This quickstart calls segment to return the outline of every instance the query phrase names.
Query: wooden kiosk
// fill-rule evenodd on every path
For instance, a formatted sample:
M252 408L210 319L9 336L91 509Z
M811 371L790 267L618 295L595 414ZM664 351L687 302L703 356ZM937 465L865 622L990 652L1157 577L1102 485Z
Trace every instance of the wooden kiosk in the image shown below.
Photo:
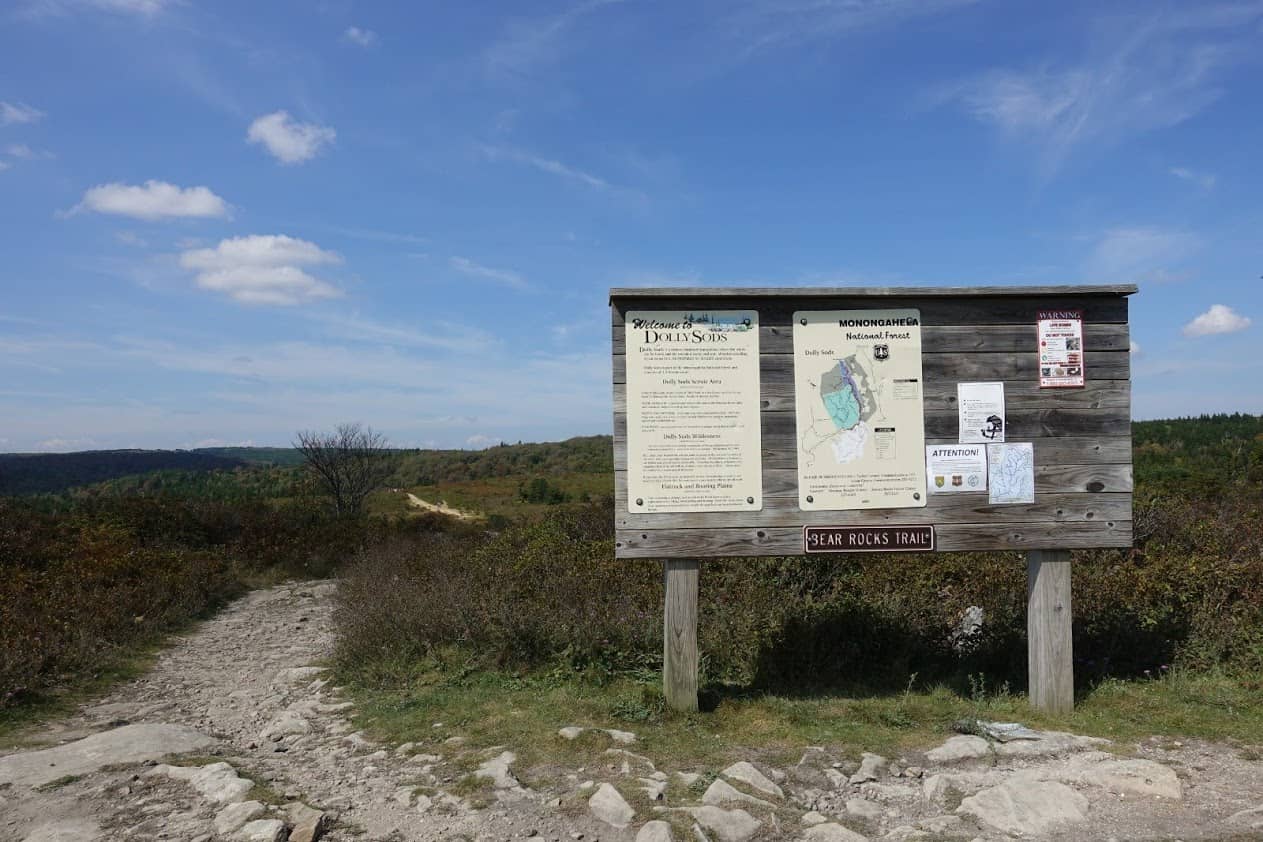
M699 558L799 555L803 553L1010 550L1025 552L1028 566L1028 642L1031 703L1045 711L1064 712L1073 708L1070 549L1132 546L1132 470L1128 301L1135 285L1097 286L917 288L660 288L611 290L617 557L665 559L665 691L668 705L697 709L697 605Z

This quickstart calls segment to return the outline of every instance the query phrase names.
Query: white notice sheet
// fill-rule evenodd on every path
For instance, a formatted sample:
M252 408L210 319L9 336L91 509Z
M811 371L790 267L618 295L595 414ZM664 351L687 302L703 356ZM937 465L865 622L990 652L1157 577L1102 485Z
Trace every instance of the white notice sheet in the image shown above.
M1005 442L1004 382L962 382L958 384L959 442Z
M762 507L759 347L759 324L757 311L631 311L625 315L628 478L628 509L629 513L759 511Z
M1033 447L1032 443L987 444L989 504L1034 504L1034 468Z
M932 494L971 492L984 492L987 488L987 460L986 445L979 444L926 445L926 466L928 491Z

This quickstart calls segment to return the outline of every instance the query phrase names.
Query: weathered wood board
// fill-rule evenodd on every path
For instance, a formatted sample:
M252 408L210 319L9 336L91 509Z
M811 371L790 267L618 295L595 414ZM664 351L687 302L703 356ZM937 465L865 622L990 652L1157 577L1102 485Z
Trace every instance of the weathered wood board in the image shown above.
M802 554L804 526L931 524L936 527L936 551L1025 550L1131 546L1132 540L1132 488L1130 356L1127 296L1137 291L1133 285L1095 287L754 289L615 289L610 292L616 484L616 555L620 557L687 558ZM797 311L877 310L912 307L920 312L925 443L948 444L958 441L957 383L1000 380L1005 386L1006 440L1033 443L1035 458L1035 503L989 506L987 494L930 494L923 507L807 512L799 509L792 315ZM626 312L691 310L757 310L763 499L759 511L633 513L627 498ZM1039 389L1036 312L1043 309L1082 310L1086 386L1073 389Z

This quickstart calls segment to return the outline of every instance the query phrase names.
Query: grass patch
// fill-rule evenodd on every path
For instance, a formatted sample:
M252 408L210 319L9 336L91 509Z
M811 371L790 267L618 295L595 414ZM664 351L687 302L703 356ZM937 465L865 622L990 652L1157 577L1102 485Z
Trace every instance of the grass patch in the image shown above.
M463 766L467 768L479 750L502 745L519 754L517 767L552 766L597 768L621 761L605 752L620 747L601 733L587 732L572 742L557 735L560 726L633 729L639 740L627 749L646 755L665 770L717 770L737 760L751 759L781 766L796 763L807 745L824 745L833 755L857 757L866 750L892 757L936 745L952 734L953 722L968 718L1023 722L1038 728L1064 730L1129 742L1155 735L1263 743L1263 692L1223 674L1175 674L1151 681L1107 681L1083 694L1073 715L1053 718L1030 709L1024 696L1007 692L962 694L942 685L889 695L841 694L795 697L724 690L714 692L711 711L684 715L664 709L656 685L628 679L599 684L558 678L553 674L522 675L493 671L447 671L434 662L405 680L371 686L350 682L349 689L357 704L357 725L388 741L427 743L446 756L444 737L462 735Z
M81 780L85 776L79 775L66 775L34 788L40 792L46 792L58 789Z

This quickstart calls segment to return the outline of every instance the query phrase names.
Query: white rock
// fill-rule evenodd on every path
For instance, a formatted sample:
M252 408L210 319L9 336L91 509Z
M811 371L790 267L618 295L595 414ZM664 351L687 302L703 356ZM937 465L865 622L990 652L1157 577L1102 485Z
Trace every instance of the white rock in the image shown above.
M866 799L854 798L846 800L846 810L848 814L865 821L875 823L880 821L884 811L881 805Z
M405 786L396 789L392 797L394 801L405 807L411 806L414 796L414 791L412 787Z
M636 742L636 736L634 733L615 729L604 729L605 733L609 735L615 742L622 744L632 744Z
M1263 829L1263 805L1257 807L1245 809L1237 812L1228 817L1227 822L1230 824L1251 829Z
M930 834L925 831L910 825L902 825L894 828L880 838L885 842L914 842L917 840L928 840L932 838Z
M578 784L577 789L581 791L585 791L591 789L595 786L595 782L591 780L587 780Z
M775 805L765 800L744 793L736 789L721 778L717 778L711 784L702 797L702 803L709 805L719 805L731 802L740 802L749 803L764 808L775 809Z
M848 781L853 784L858 784L877 780L889 763L885 757L864 751L859 769Z
M272 682L272 686L276 687L294 684L301 682L308 682L326 670L326 668L309 666L284 669L278 672Z
M949 790L953 788L952 779L947 775L936 774L924 779L922 783L922 799L928 805L942 807L946 802Z
M509 789L519 786L519 782L509 769L510 765L516 761L516 755L510 751L505 751L495 757L484 762L473 774L477 777L492 780L494 787L498 789Z
M997 754L1004 757L1021 757L1053 755L1088 750L1110 742L1106 739L1075 735L1064 732L1049 731L1041 732L1039 740L1017 740L997 744L994 749Z
M249 822L236 833L234 838L243 842L280 842L285 839L285 824L279 819L261 819Z
M850 783L848 777L836 769L830 768L824 768L823 773L830 784L835 789L842 789Z
M303 735L311 732L311 726L309 722L296 712L291 710L284 710L274 717L259 735L259 740L277 742L287 735Z
M805 825L812 826L824 823L828 820L826 816L814 810L806 813L801 817L801 822Z
M416 810L420 813L426 813L433 805L433 801L429 796L423 795L418 795L416 799Z
M867 842L866 837L836 823L823 823L810 828L805 831L802 838L811 842Z
M34 788L66 776L83 776L106 766L138 763L159 759L170 754L192 753L215 744L215 739L189 727L174 725L134 724L99 733L62 745L37 751L22 752L0 757L0 785L10 783L16 786Z
M230 804L222 809L215 815L213 823L217 834L224 836L229 835L241 828L248 822L256 818L264 812L264 806L261 802L252 800Z
M762 773L749 762L742 761L725 768L721 774L733 780L742 782L763 793L774 796L779 799L784 799L784 794L781 788Z
M742 809L727 810L713 806L703 806L690 809L688 812L701 827L711 832L722 842L744 842L749 839L758 831L762 823Z
M101 828L95 821L85 818L61 819L43 823L34 828L23 838L23 842L95 842L103 838Z
M584 732L584 728L576 726L569 726L559 729L558 734L565 739L573 741L579 737Z
M396 747L395 752L396 756L404 757L408 755L412 752L416 745L414 742L405 742Z
M671 826L667 821L655 820L647 823L641 827L635 838L635 842L674 842Z
M926 758L933 763L949 763L991 756L992 752L991 744L981 737L973 735L958 735L950 738L940 746L926 753Z
M663 780L658 780L654 778L638 778L642 785L641 789L651 801L659 801L664 799L667 786L667 782Z
M930 833L942 835L951 833L957 830L963 823L962 819L958 816L954 815L943 815L923 820L918 823L920 828Z
M617 828L624 828L635 818L635 811L612 785L603 782L598 788L596 792L589 800L589 808L594 817Z
M1028 779L1018 779L985 789L963 800L956 810L957 814L969 816L986 825L1013 835L1042 835L1066 825L1085 821L1089 803L1088 799L1066 785L1053 781L1036 781Z
M1130 759L1105 762L1096 767L1084 771L1079 777L1080 782L1103 788L1110 792L1147 797L1156 796L1173 800L1182 800L1182 786L1174 770L1153 761L1142 759Z
M686 787L690 787L702 778L702 775L698 773L686 772L675 772L676 776Z

